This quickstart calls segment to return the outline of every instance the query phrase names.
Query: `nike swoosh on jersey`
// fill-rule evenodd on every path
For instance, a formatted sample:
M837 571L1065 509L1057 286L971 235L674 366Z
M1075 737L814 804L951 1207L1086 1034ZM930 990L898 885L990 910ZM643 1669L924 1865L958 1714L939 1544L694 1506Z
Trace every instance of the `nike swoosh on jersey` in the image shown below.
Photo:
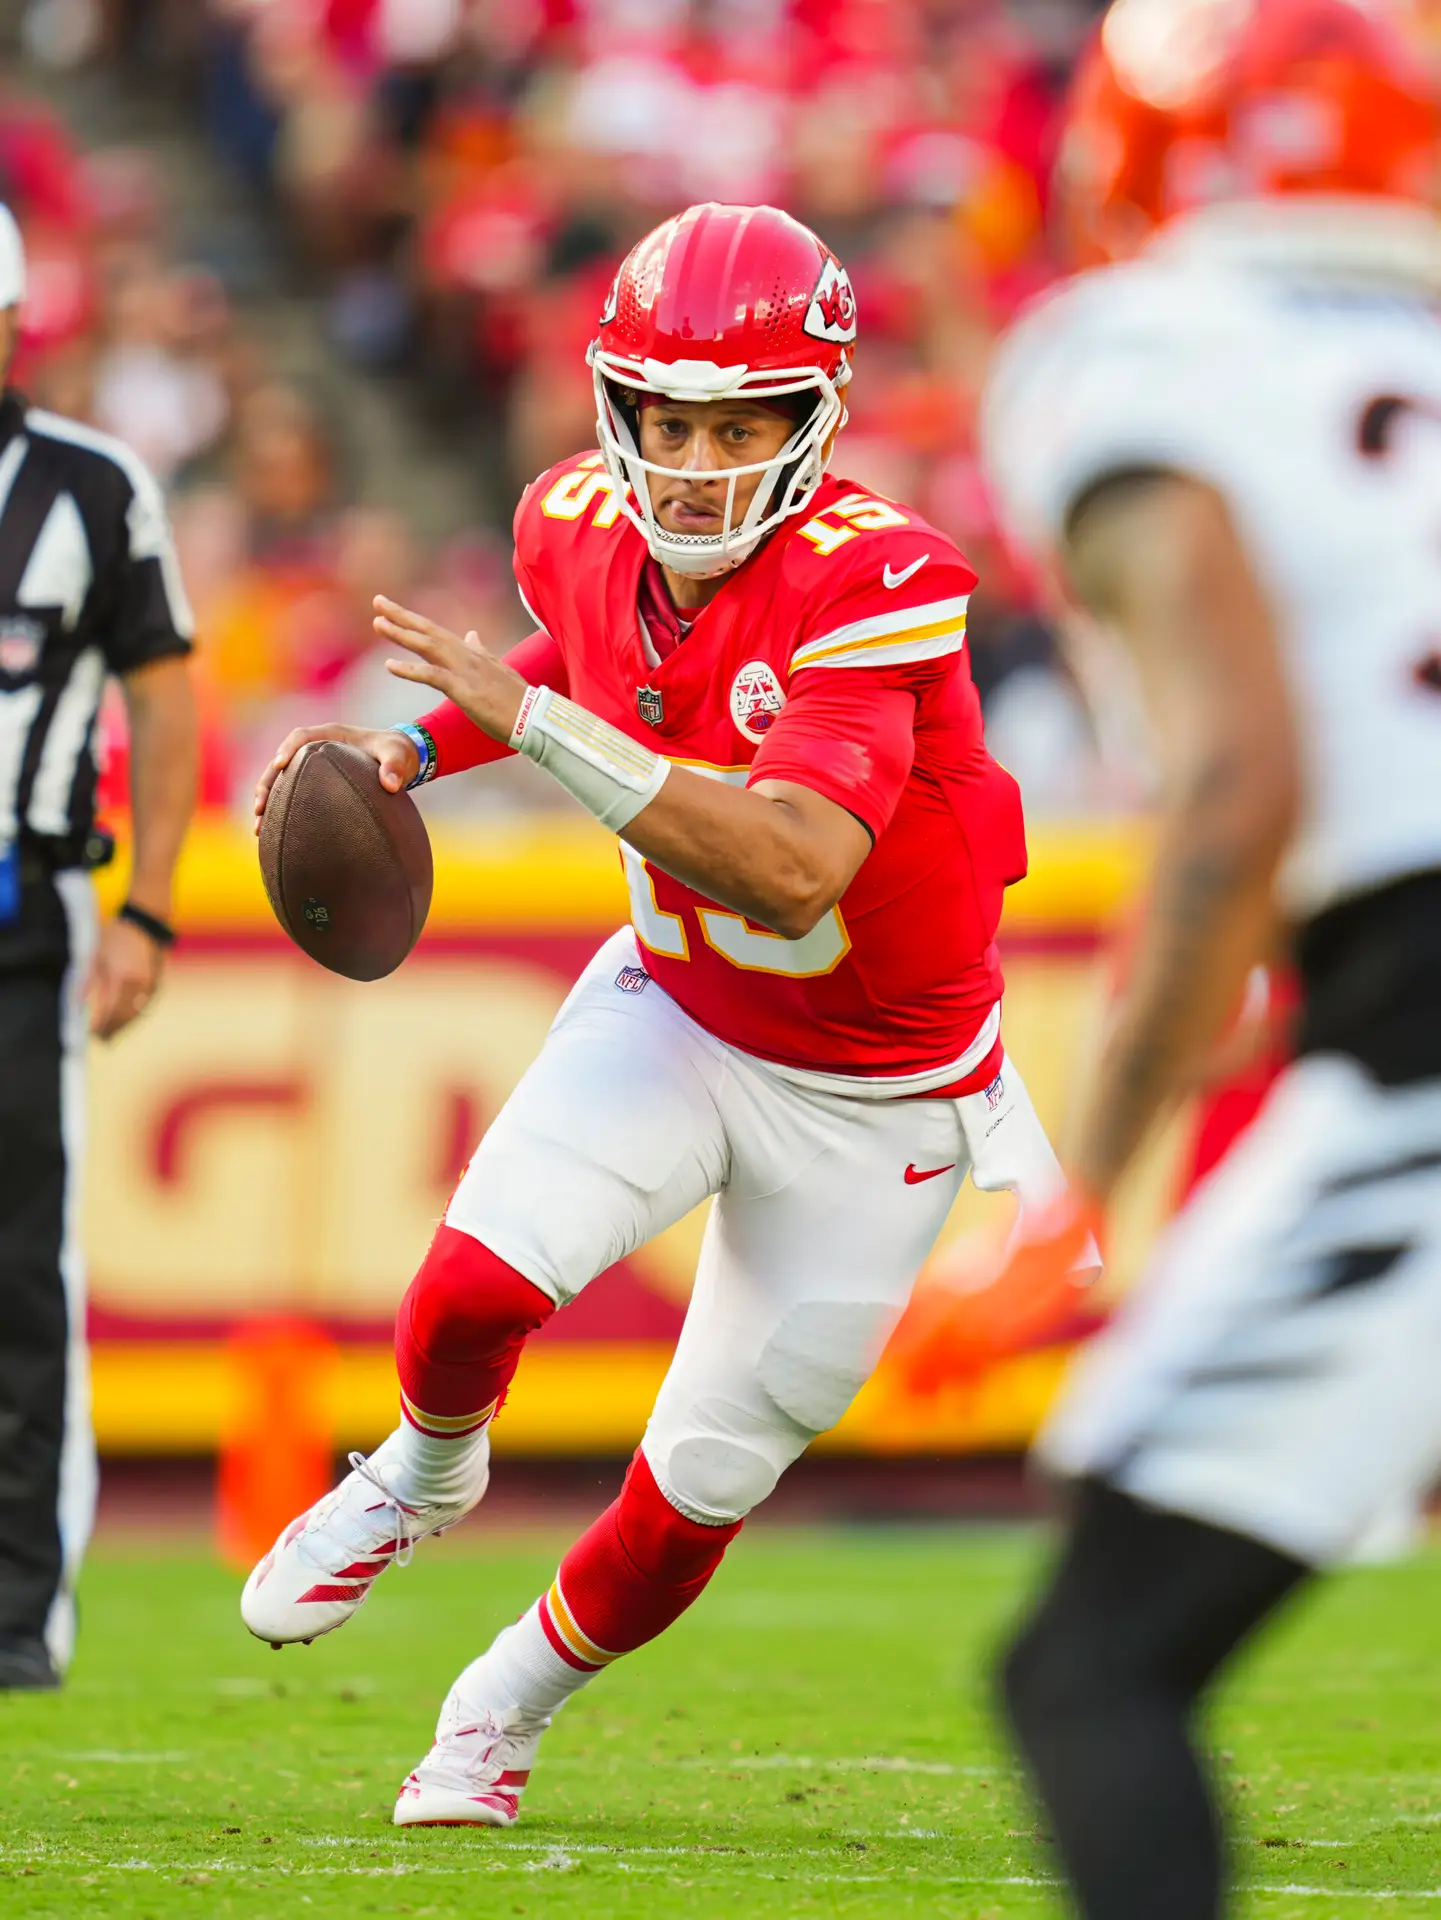
M927 553L899 572L894 572L888 562L883 569L883 586L892 589L897 588L913 576L926 564L931 556Z
M954 1170L956 1163L928 1170L918 1170L913 1163L907 1166L904 1175L905 1184L917 1184L938 1177L942 1174Z

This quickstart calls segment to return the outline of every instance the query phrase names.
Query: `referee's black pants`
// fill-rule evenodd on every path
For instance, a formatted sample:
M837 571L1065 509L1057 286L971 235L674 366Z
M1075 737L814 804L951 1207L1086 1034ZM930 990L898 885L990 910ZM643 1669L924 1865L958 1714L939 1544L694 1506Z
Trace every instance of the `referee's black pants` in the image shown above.
M17 944L0 936L0 1686L43 1684L47 1663L58 1677L68 1662L74 1639L74 1583L93 1520L96 1477L84 1332L84 1281L78 1242L78 1161L82 1129L84 1036L83 975L88 966L93 918L91 883L77 871L44 878L45 899L26 887L26 932L43 931L47 938Z

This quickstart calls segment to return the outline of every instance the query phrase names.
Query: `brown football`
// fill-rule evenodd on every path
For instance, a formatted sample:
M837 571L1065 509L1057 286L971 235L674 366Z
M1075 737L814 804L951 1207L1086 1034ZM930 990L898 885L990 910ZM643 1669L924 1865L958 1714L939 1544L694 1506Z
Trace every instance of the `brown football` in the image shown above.
M329 740L305 745L275 782L262 817L258 854L266 892L281 927L304 953L328 969L358 981L376 980L394 971L410 953L424 926L432 896L433 860L425 825L409 793L392 794L380 785L376 761L353 745Z

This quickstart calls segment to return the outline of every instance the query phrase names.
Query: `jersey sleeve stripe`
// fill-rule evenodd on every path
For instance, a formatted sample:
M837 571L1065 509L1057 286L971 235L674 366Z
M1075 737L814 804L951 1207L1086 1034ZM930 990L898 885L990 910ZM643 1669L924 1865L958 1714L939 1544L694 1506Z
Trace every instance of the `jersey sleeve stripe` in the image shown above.
M864 664L897 664L912 659L930 659L961 648L965 638L967 601L965 597L910 612L904 621L892 615L854 623L799 648L790 661L792 671L806 666ZM918 611L933 617L918 624L914 616Z
M926 639L943 630L952 630L958 621L963 632L969 595L956 597L918 607L905 607L849 623L806 643L796 651L791 663L793 667L811 663L874 641L896 644L913 638Z
M883 634L873 638L855 639L827 646L811 643L794 657L793 664L815 664L834 661L841 657L925 643L965 635L967 620L962 616L959 620L947 621L897 634Z
M963 623L959 628L931 639L891 645L884 642L867 643L865 647L839 656L792 662L792 670L859 668L882 668L931 661L962 650L965 643L965 628Z

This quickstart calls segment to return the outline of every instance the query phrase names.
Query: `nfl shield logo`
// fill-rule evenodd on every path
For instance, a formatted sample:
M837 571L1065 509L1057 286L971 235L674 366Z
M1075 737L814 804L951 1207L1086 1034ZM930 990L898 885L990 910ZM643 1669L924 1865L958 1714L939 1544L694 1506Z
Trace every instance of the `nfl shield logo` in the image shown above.
M650 725L656 726L662 723L664 717L662 692L647 685L637 689L637 708L640 717Z
M643 967L636 965L626 965L619 971L614 984L622 991L634 994L642 993L649 982L650 977Z
M998 1075L985 1090L989 1110L994 1111L999 1105L1003 1096L1003 1076Z
M0 617L0 671L12 678L20 678L33 672L39 660L45 632L43 625L22 615Z

